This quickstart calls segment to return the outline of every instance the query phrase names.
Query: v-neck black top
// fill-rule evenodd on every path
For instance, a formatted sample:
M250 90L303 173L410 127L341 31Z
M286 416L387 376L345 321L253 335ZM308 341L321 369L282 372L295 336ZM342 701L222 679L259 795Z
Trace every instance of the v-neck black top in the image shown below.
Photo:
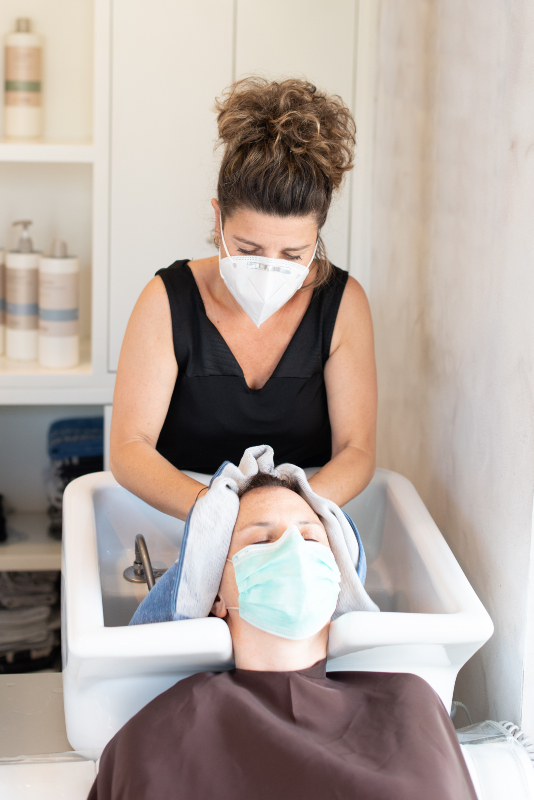
M178 376L157 445L157 451L178 468L211 474L226 460L239 463L245 448L266 443L274 449L275 463L292 463L302 467L323 466L331 457L331 433L323 368L329 356L334 326L348 274L335 266L332 281L315 291L300 324L271 376L260 390L248 388L242 369L223 337L207 316L201 296L187 260L181 260L157 272L164 282L170 304L174 347L178 368Z

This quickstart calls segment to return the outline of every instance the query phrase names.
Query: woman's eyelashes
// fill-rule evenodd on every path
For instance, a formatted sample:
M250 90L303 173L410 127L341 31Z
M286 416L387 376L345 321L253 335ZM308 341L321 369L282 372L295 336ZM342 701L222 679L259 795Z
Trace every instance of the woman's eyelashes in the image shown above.
M272 542L276 541L281 537L274 534L272 535L264 534L260 537L249 543L255 545L272 543ZM317 538L314 534L306 532L303 533L301 532L305 541L309 541L319 543L321 543L319 538Z
M251 250L246 250L242 248L238 248L238 253L249 256L255 256L259 255L257 251ZM302 257L299 255L291 255L287 253L283 253L283 259L288 260L294 261L301 260Z

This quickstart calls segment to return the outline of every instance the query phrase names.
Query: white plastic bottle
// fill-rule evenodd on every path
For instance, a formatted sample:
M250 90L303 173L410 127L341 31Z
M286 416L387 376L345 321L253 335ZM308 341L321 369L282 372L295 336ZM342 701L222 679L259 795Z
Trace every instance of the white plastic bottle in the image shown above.
M78 300L79 292L79 263L76 257L68 256L65 242L57 240L53 242L51 256L41 256L39 266L39 361L41 365L49 368L62 369L76 366L79 361Z
M5 37L5 45L4 136L8 138L39 138L42 134L42 43L40 37L31 32L31 21L27 18L18 18L16 22L16 29Z
M4 260L5 255L3 249L0 249L0 355L3 355L4 351L4 339L5 317L5 280L4 271L5 273Z
M25 220L13 224L22 226L22 233L17 250L8 251L6 255L6 353L8 358L19 360L36 360L38 347L38 270L40 253L34 251L32 242L28 231L31 221Z

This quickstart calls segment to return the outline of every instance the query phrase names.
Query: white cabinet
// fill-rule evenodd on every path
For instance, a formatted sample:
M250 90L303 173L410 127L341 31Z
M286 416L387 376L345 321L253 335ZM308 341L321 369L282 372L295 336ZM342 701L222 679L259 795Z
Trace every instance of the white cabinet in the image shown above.
M109 28L111 0L3 0L0 4L0 36L12 29L17 16L30 16L36 33L43 37L43 71L44 139L39 141L0 141L0 245L10 249L17 243L10 223L18 219L32 219L34 223L31 233L36 249L48 252L53 238L66 239L72 252L79 256L81 265L80 304L81 360L77 367L66 370L48 370L35 362L18 362L0 355L0 405L25 405L101 403L111 401L114 377L107 370L108 215L106 205L109 192L108 173Z
M115 371L126 325L133 306L142 289L158 270L181 258L197 258L213 254L214 248L207 241L214 224L210 200L214 193L217 160L213 151L216 134L215 115L212 110L215 97L232 80L232 36L233 0L203 0L195 3L175 0L159 0L155 3L127 0L113 2L112 45L111 196L109 367Z

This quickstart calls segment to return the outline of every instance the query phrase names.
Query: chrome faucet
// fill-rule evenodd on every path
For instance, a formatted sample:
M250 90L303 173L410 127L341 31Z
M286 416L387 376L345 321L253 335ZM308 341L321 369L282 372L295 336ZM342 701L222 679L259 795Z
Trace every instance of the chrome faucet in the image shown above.
M145 540L143 534L137 534L135 541L135 559L133 565L124 570L123 574L124 578L130 582L147 583L149 591L154 587L156 578L161 577L167 569L153 569Z

